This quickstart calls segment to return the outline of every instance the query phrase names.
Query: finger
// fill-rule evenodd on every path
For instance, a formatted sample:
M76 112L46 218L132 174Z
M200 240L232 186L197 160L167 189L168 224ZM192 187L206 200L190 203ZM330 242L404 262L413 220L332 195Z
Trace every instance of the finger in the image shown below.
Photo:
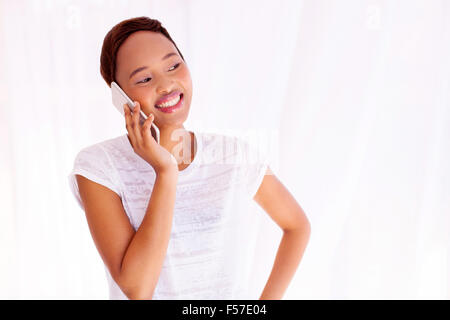
M153 123L154 119L154 115L152 114L150 114L148 118L145 121L142 127L142 135L144 139L145 143L149 141L149 139L154 140L151 133L151 124Z
M126 129L128 132L128 136L131 142L133 149L136 144L136 143L133 131L131 125L131 119L130 110L128 104L124 104L123 107L124 107L124 111L126 124Z
M150 114L144 122L142 126L142 132L149 129L154 119L154 115L152 114Z
M141 145L143 141L143 138L141 132L141 126L139 122L140 110L140 106L139 102L135 101L135 106L133 110L132 121L132 129L135 136L135 139L137 143L137 145Z

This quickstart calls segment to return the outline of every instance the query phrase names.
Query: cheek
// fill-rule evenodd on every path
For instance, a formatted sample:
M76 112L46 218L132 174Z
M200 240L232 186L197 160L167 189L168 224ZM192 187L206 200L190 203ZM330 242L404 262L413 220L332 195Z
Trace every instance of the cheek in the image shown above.
M183 68L178 75L181 82L182 81L185 86L191 86L191 79L190 74L187 68Z

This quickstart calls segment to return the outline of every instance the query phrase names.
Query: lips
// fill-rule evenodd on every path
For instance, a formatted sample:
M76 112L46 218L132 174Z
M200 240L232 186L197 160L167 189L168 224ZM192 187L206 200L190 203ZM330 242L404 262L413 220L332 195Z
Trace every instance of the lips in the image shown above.
M180 90L176 90L171 93L163 97L156 102L155 105L156 106L171 100L176 97L182 93Z
M156 107L156 110L166 113L171 113L176 112L176 110L180 109L184 104L184 96L181 92L180 97L180 99L176 105L169 107L165 107L159 108L161 107Z

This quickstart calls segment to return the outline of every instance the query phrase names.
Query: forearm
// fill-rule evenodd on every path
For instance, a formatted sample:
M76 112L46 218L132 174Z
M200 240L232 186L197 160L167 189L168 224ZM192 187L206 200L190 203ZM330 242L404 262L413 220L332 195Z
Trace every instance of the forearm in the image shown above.
M155 287L157 283L164 259L166 254L171 232L176 191L176 186L178 177L178 173L171 172L157 175L154 186L146 211L145 215L140 226L136 232L127 249L122 262L120 275L122 291L131 299L151 299Z
M284 231L282 239L279 246L271 273L263 291L259 300L270 300L281 299L296 271L307 245L310 234L310 228L309 224L301 228L293 230Z

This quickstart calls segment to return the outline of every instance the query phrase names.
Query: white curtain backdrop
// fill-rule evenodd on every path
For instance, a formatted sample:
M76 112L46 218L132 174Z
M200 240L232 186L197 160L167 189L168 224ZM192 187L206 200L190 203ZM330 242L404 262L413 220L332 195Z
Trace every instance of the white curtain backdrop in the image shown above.
M445 0L396 0L212 1L208 0L120 1L26 1L0 0L0 274L0 299L108 299L108 292L103 263L91 238L84 214L70 192L67 179L76 154L81 148L126 133L124 122L111 103L110 90L99 74L99 58L103 38L113 25L130 17L147 16L161 21L181 50L191 71L193 86L191 112L185 126L190 129L245 134L254 132L271 138L270 152L275 173L301 205L311 222L312 234L304 257L283 299L449 299L450 167L450 2ZM259 296L269 275L282 232L265 212L255 205L259 213L257 244L253 261L254 274L252 290Z

